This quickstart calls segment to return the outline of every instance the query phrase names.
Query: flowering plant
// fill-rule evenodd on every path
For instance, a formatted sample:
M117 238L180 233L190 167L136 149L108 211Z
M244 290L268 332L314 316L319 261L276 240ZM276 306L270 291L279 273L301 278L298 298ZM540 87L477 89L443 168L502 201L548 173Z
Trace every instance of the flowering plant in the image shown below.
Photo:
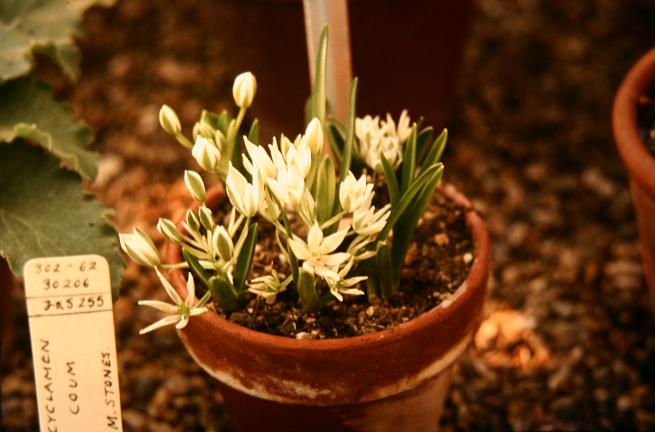
M162 106L159 119L164 130L189 149L202 169L217 176L224 183L231 210L225 226L217 222L211 208L207 207L205 186L198 172L185 171L184 181L193 199L199 202L199 210L188 210L183 223L184 233L180 232L172 221L160 218L157 228L167 240L181 247L184 262L163 264L152 240L143 232L136 229L133 234L121 234L121 247L135 262L155 268L164 286L176 305L147 301L141 303L174 314L143 330L148 331L163 325L176 323L178 328L184 327L189 317L207 311L205 304L211 299L226 313L240 309L247 291L262 297L268 302L274 302L279 294L288 289L295 289L304 311L318 310L329 300L365 294L387 298L400 286L402 264L413 233L442 175L443 166L439 161L447 139L446 130L433 140L433 128L419 129L404 110L396 124L389 114L386 121L371 117L355 118L356 78L351 84L347 124L343 125L326 114L326 75L327 31L323 31L318 53L315 82L309 105L306 130L294 139L283 136L264 147L258 143L258 121L254 120L246 136L239 133L247 110L256 95L256 78L247 71L234 80L233 98L240 111L234 119L226 110L219 115L204 111L193 129L193 142L185 137L175 112L168 106ZM252 277L251 270L260 224L271 224L281 257L277 268L271 263L267 273ZM160 273L160 269L182 268L190 270L188 297L183 301ZM206 294L196 303L194 278L207 287ZM332 158L325 151L329 144Z

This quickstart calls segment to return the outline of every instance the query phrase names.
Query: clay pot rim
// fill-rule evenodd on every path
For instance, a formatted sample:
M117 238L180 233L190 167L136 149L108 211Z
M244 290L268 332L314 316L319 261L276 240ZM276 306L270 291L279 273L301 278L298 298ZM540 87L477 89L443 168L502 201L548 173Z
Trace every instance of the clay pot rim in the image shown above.
M617 91L614 101L612 113L612 124L616 145L631 178L650 194L655 195L655 159L648 150L640 137L637 113L637 102L639 97L649 86L655 82L655 48L652 48L633 65Z
M298 339L260 332L229 321L214 313L210 312L202 315L202 319L207 319L214 325L222 327L227 332L232 333L243 339L247 339L250 346L273 351L311 351L315 352L332 351L352 351L360 349L365 346L390 344L399 339L405 338L409 334L422 331L436 323L444 321L461 310L485 289L490 259L490 243L485 223L473 208L471 202L451 184L440 186L444 193L466 209L466 219L474 241L474 260L467 277L449 298L438 306L409 321L388 329L365 335L341 338L333 338L314 340ZM176 269L171 272L172 284L181 296L186 297L186 283L181 271ZM224 199L225 195L222 185L211 187L207 194L207 202L212 205L212 200ZM166 256L168 262L180 262L180 247L170 243ZM198 208L197 202L192 208Z

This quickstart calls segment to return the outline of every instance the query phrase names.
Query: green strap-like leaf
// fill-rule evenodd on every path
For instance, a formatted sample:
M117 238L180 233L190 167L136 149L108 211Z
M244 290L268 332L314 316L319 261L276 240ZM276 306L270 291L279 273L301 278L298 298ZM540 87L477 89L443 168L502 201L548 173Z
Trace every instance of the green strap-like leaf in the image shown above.
M400 189L401 193L407 191L413 180L413 177L415 173L416 163L416 153L417 131L417 127L415 123L413 126L405 147L405 151L402 166Z
M210 287L210 281L211 276L207 270L203 268L198 259L191 251L188 247L184 246L182 248L182 252L184 259L189 265L191 271L195 276L199 278L206 287Z
M1 0L0 5L0 84L28 74L34 65L33 53L37 52L46 55L59 65L70 78L75 79L79 76L80 55L74 39L82 35L80 25L83 12L92 5L111 5L114 0Z
M448 134L447 129L444 129L434 142L428 154L424 160L420 171L421 173L425 171L428 167L434 164L439 162L444 151L447 142Z
M73 112L69 107L54 100L48 86L28 78L11 81L0 87L0 142L11 142L20 137L40 145L59 158L69 167L88 179L96 178L97 170L98 154L84 149L93 139L93 134L91 130L84 122L76 120Z
M249 141L253 143L258 144L259 142L260 124L258 120L259 119L255 119L252 124L249 131L248 136Z
M392 208L395 207L400 195L400 192L395 172L384 155L385 154L381 153L381 162L383 169L385 177L385 181L389 195L390 203Z
M316 196L318 221L322 223L326 221L332 217L335 199L336 187L336 177L334 164L329 157L325 157L320 165L317 177L317 188Z
M331 147L332 152L337 161L342 159L342 151L345 145L345 140L344 135L337 124L331 122L328 128L328 133L329 143Z
M0 145L0 255L7 259L13 272L21 276L24 263L30 258L87 254L100 254L109 260L114 298L117 296L124 264L118 248L117 236L114 230L106 221L108 213L81 185L79 174L59 168L59 160L48 155L41 149L22 142Z
M437 172L443 170L443 164L435 164L431 166L415 180L409 188L400 198L397 205L392 210L389 218L383 229L379 234L377 240L380 241L384 240L394 226L420 190Z
M250 271L255 248L257 240L257 222L251 222L248 231L247 237L238 255L234 273L234 284L237 294L241 294L244 290L245 286L245 281Z
M419 220L431 199L443 173L443 169L436 172L433 176L426 184L423 190L418 193L413 202L400 219L394 228L391 252L391 256L393 264L393 270L395 277L395 285L399 283L401 271L405 256Z
M325 26L321 34L317 51L315 74L312 92L308 122L315 117L319 119L322 125L326 125L327 91L327 56L328 34L328 27Z
M424 160L425 156L430 149L429 143L431 138L434 131L432 127L427 127L420 131L417 137L417 147L416 145L417 153L417 164L420 164Z
M350 170L352 156L352 152L355 136L356 101L357 88L358 84L358 78L354 78L351 84L349 94L349 99L348 120L346 130L346 137L345 144L340 163L340 181L344 181Z
M393 269L394 267L391 260L391 251L387 241L382 241L377 243L376 260L376 267L378 275L379 292L382 298L387 299L391 297L394 287L394 279Z
M220 276L212 276L209 281L209 287L212 297L226 314L228 314L239 308L239 301L233 290L233 289L228 280Z
M297 287L299 296L303 311L308 312L317 310L320 305L320 300L317 294L315 284L315 279L313 274L301 268L300 270Z

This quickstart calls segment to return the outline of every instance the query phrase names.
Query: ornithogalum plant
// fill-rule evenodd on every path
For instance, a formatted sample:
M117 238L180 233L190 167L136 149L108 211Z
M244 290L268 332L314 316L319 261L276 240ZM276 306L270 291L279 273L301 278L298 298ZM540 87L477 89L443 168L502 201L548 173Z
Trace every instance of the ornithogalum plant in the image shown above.
M254 74L247 72L236 77L233 88L234 100L239 110L235 118L225 111L219 115L204 111L193 129L192 140L183 135L180 123L173 109L164 105L160 112L160 122L164 130L189 149L202 169L217 176L225 186L231 211L225 225L218 223L211 209L205 204L206 192L202 177L194 171L185 171L184 181L193 199L199 202L198 210L187 210L181 233L172 221L160 218L157 228L167 240L181 247L184 261L164 265L151 239L142 231L121 235L121 247L135 262L155 268L160 279L175 304L149 301L140 302L172 314L142 331L146 332L167 324L185 327L189 317L207 311L205 305L211 298L226 314L241 308L248 291L273 302L284 290L295 289L304 311L318 310L332 298L342 302L345 296L367 295L388 298L400 286L402 265L413 233L442 175L443 166L439 161L448 137L445 130L434 140L432 128L419 129L404 110L397 123L388 115L386 121L369 116L355 118L356 78L351 85L348 121L344 126L326 114L325 74L327 35L327 29L322 35L317 58L317 73L309 105L306 130L294 139L283 136L264 147L258 143L258 121L254 121L245 136L239 130L257 91ZM260 227L263 223L273 225L276 245L283 257L278 268L271 264L265 274L250 275ZM189 270L187 299L181 299L159 271L170 267ZM194 298L196 281L209 288L199 301ZM324 151L329 144L332 156Z

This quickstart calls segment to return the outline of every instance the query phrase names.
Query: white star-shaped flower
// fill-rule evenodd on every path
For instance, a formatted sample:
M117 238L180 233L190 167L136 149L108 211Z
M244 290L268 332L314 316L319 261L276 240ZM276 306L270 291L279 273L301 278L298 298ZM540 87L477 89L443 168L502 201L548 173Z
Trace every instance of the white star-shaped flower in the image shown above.
M199 315L207 311L207 307L194 305L195 297L195 285L194 280L191 274L188 275L187 286L187 297L184 301L170 283L160 272L156 267L155 270L166 292L175 304L171 304L157 300L142 300L137 303L142 306L148 306L170 314L140 331L140 334L144 334L168 325L175 325L177 329L183 329L187 324L190 317Z
M334 269L349 259L352 256L346 252L334 252L341 244L348 233L348 229L344 229L328 236L324 237L323 233L318 223L316 221L309 231L306 243L294 233L293 238L289 239L289 243L293 252L297 259L303 261L303 268L309 272L321 276L334 273Z

